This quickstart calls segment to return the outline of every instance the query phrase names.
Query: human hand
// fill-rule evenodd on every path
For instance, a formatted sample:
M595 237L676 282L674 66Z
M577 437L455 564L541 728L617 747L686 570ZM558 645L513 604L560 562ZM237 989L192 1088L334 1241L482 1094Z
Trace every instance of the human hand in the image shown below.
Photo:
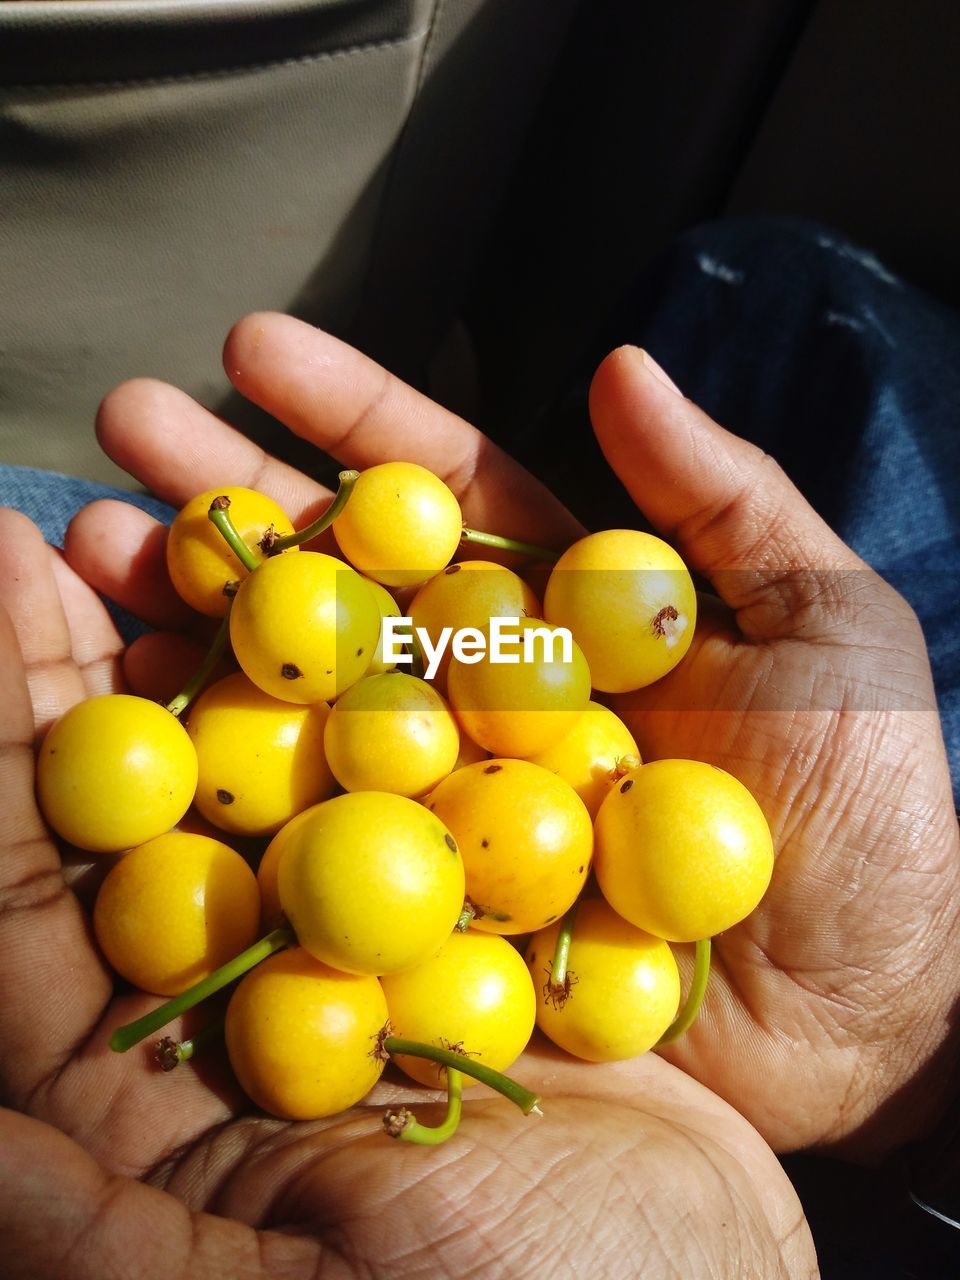
M769 459L718 427L656 376L636 350L624 349L603 362L592 387L591 410L600 444L645 516L676 544L724 602L705 600L695 649L669 678L618 702L646 757L689 756L708 760L736 774L757 796L772 826L779 859L772 887L758 913L716 941L712 993L700 1022L664 1055L731 1100L777 1149L838 1142L868 1155L910 1139L937 1117L951 1091L958 1046L951 1011L958 990L960 890L957 826L924 643L912 610L833 535ZM471 429L338 343L290 319L252 316L237 327L226 344L225 365L237 388L296 432L351 465L363 466L393 455L420 461L445 477L462 497L472 524L561 548L583 531L538 484ZM226 476L264 488L303 520L327 499L290 469L271 462L180 393L156 383L134 382L108 397L100 417L100 439L113 458L174 505ZM137 514L114 506L84 512L66 546L69 558L94 584L160 623L174 615L160 551L163 533Z
M739 1115L693 1080L654 1056L605 1068L572 1063L542 1043L525 1055L515 1073L547 1098L545 1120L521 1118L498 1099L467 1097L463 1128L442 1153L389 1143L377 1126L381 1108L402 1101L430 1112L421 1090L383 1082L365 1104L329 1121L291 1125L250 1112L215 1054L169 1077L155 1069L146 1050L117 1056L106 1047L110 1031L156 1004L153 996L115 995L79 900L64 884L61 853L72 876L95 877L101 864L54 847L32 801L36 739L60 712L87 693L154 686L168 644L184 659L183 641L161 635L123 648L90 582L162 625L179 626L185 617L164 579L161 539L152 522L127 506L90 508L74 525L63 561L17 513L0 513L0 615L0 774L7 813L4 857L0 861L0 945L5 961L5 998L0 1008L0 1092L13 1111L0 1113L0 1244L12 1278L196 1275L234 1278L330 1274L451 1275L478 1268L491 1273L808 1276L817 1270L799 1203L768 1147ZM523 535L528 520L560 540L577 532L568 515L515 467L466 428L392 382L351 351L289 321L267 318L236 330L227 354L248 339L257 350L273 335L293 356L324 358L331 400L321 421L328 441L353 419L359 421L345 455L362 465L386 454L460 466L455 482L471 519ZM104 409L102 435L170 500L228 478L273 492L298 522L326 498L317 486L276 464L172 389L135 383L121 390ZM357 412L372 401L370 378L382 385L381 412ZM165 424L160 438L152 434L155 412Z
M777 863L772 885L756 913L715 941L710 994L702 1019L664 1054L735 1104L778 1150L831 1142L871 1157L921 1134L956 1091L960 843L940 725L923 637L910 606L829 531L769 457L712 423L635 350L623 348L603 361L591 387L590 411L603 452L645 515L711 583L723 603L704 608L693 650L664 681L617 700L616 708L633 729L645 759L675 755L703 759L733 772L757 797L773 830Z

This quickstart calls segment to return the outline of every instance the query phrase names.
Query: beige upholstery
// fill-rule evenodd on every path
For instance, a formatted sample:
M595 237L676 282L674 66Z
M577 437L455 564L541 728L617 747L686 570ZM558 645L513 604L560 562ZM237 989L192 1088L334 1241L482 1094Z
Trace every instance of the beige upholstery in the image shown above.
M99 0L27 0L0 4L0 459L125 483L96 450L91 428L98 401L116 381L143 373L171 380L218 408L228 388L219 363L220 344L230 323L252 308L286 308L344 334L356 333L388 360L392 333L406 372L422 362L457 309L476 245L494 212L570 5L541 0L267 0Z

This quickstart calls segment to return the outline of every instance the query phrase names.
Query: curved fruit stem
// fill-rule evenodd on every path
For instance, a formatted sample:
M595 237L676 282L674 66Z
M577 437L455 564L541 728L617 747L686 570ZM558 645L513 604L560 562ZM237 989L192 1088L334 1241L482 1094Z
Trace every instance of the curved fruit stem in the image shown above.
M330 526L343 510L360 475L358 471L350 469L339 472L339 487L331 503L319 518L305 528L284 537L270 539L267 545L261 544L262 548L268 555L273 556L291 547L297 546L316 537Z
M235 526L229 513L230 499L224 495L214 498L208 511L208 516L237 558L248 572L253 572L258 566L260 562L243 540Z
M686 1000L677 1016L658 1041L655 1048L669 1043L683 1035L695 1022L704 998L708 983L710 969L711 947L711 938L696 941L694 974Z
M116 1052L125 1052L148 1036L161 1029L177 1017L240 977L276 951L297 943L290 929L280 928L270 933L195 985L164 1003L155 1010L132 1022L116 1029L109 1040L109 1047Z
M387 1035L382 1039L381 1047L389 1056L406 1055L426 1059L469 1075L499 1092L520 1108L524 1114L543 1115L539 1107L540 1097L509 1077L459 1052L423 1042L413 1041Z
M552 1002L555 1008L562 1008L570 994L570 986L577 980L568 974L568 966L570 947L572 940L574 923L579 903L575 902L563 917L557 936L554 954L547 982L542 990L546 1000Z
M438 1145L448 1140L457 1130L461 1116L462 1094L462 1075L458 1069L449 1066L446 1071L447 1083L447 1111L443 1122L437 1126L430 1126L420 1123L406 1107L387 1111L383 1121L384 1129L389 1136L420 1145Z
M174 717L179 717L201 690L211 675L224 653L229 635L229 621L232 598L228 603L228 609L221 622L214 639L201 665L181 692L165 706Z
M543 562L554 563L559 559L561 553L541 546L469 528L465 526L461 533L461 541L512 552Z

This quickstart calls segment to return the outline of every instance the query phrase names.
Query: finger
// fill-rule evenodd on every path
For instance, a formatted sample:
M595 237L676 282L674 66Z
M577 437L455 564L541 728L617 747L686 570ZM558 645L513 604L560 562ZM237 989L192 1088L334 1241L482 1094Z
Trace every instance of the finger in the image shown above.
M104 604L87 583L73 571L57 549L48 546L49 557L54 578L68 623L73 659L79 669L87 696L118 692L124 688L119 658L123 650L123 643Z
M0 865L0 953L3 957L3 998L0 1002L0 1087L5 1098L23 1106L43 1083L56 1077L76 1045L84 1040L101 1015L111 993L111 983L94 952L80 906L64 884L57 850L49 839L34 800L34 719L16 634L8 614L0 608L0 704L4 709L0 730L0 791L4 806L4 847Z
M125 677L133 693L167 705L183 690L202 664L205 656L205 648L180 633L152 632L136 639L126 650L123 661ZM226 673L225 669L219 667L210 679L215 679Z
M97 419L97 437L106 454L158 496L177 508L205 489L230 484L254 489L272 497L298 526L309 522L329 503L330 491L270 455L178 389L153 379L135 379L119 385L101 404Z
M561 548L583 532L577 522L549 491L476 429L427 398L348 345L290 316L261 312L242 319L226 339L224 367L238 390L294 431L349 466L361 469L386 460L410 461L425 466L445 480L459 498L468 522L504 535L542 541Z
M2 509L0 513L0 595L11 618L27 675L36 733L41 735L57 717L86 695L83 680L74 658L71 637L47 545L38 529L29 519L18 512Z
M769 638L785 634L810 636L833 630L844 617L870 603L877 585L862 563L813 510L769 456L713 423L700 409L682 397L651 358L637 348L623 347L609 355L598 368L590 392L590 411L597 436L606 457L642 511L665 536L675 541L691 567L707 576L726 603L736 611L738 624L747 638Z
M154 627L177 629L188 625L196 616L174 590L166 568L167 526L135 506L113 499L102 499L81 509L67 527L64 543L64 555L68 564L91 586L132 614Z

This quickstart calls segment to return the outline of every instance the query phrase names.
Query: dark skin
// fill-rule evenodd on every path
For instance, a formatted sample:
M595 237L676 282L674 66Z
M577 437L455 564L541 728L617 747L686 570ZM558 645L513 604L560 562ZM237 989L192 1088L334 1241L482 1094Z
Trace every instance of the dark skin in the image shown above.
M580 1271L693 1276L810 1276L817 1268L800 1208L768 1147L841 1142L874 1151L910 1136L934 1118L948 1091L937 1055L952 1052L948 1019L956 991L957 837L922 639L904 602L860 566L765 458L708 421L630 350L604 361L592 388L592 413L601 445L646 515L672 537L726 603L710 605L693 654L669 680L622 703L646 757L691 754L728 768L754 789L771 822L780 856L771 891L754 918L718 940L716 978L700 1026L669 1052L614 1066L582 1066L536 1043L514 1072L545 1095L545 1120L525 1119L498 1098L469 1096L460 1134L439 1152L392 1145L377 1130L384 1104L419 1098L423 1119L437 1119L419 1092L385 1081L368 1104L328 1121L293 1126L252 1114L211 1062L164 1076L137 1050L118 1058L105 1048L110 1030L156 1003L152 997L116 997L32 799L33 745L53 718L84 694L127 686L150 695L196 659L183 610L164 575L161 532L146 515L117 503L99 503L77 516L60 559L20 515L0 515L0 593L12 620L0 629L4 748L0 760L9 848L0 866L0 936L8 993L0 1008L0 1088L7 1104L0 1143L0 1246L21 1276L185 1275L460 1274L469 1265L496 1273ZM352 467L400 456L433 467L461 497L468 524L562 548L580 532L575 521L545 490L480 435L333 339L285 317L251 316L229 336L224 364L239 390ZM108 454L174 505L216 483L246 484L272 494L299 526L329 500L322 488L273 460L170 386L141 381L120 387L104 404L97 429ZM91 587L105 591L167 632L123 650ZM874 688L898 710L809 711L811 678L844 680L857 708ZM933 1082L900 1129L870 1125L928 1063ZM809 593L808 566L857 574L832 595ZM773 669L786 683L775 707L744 712L770 684Z

